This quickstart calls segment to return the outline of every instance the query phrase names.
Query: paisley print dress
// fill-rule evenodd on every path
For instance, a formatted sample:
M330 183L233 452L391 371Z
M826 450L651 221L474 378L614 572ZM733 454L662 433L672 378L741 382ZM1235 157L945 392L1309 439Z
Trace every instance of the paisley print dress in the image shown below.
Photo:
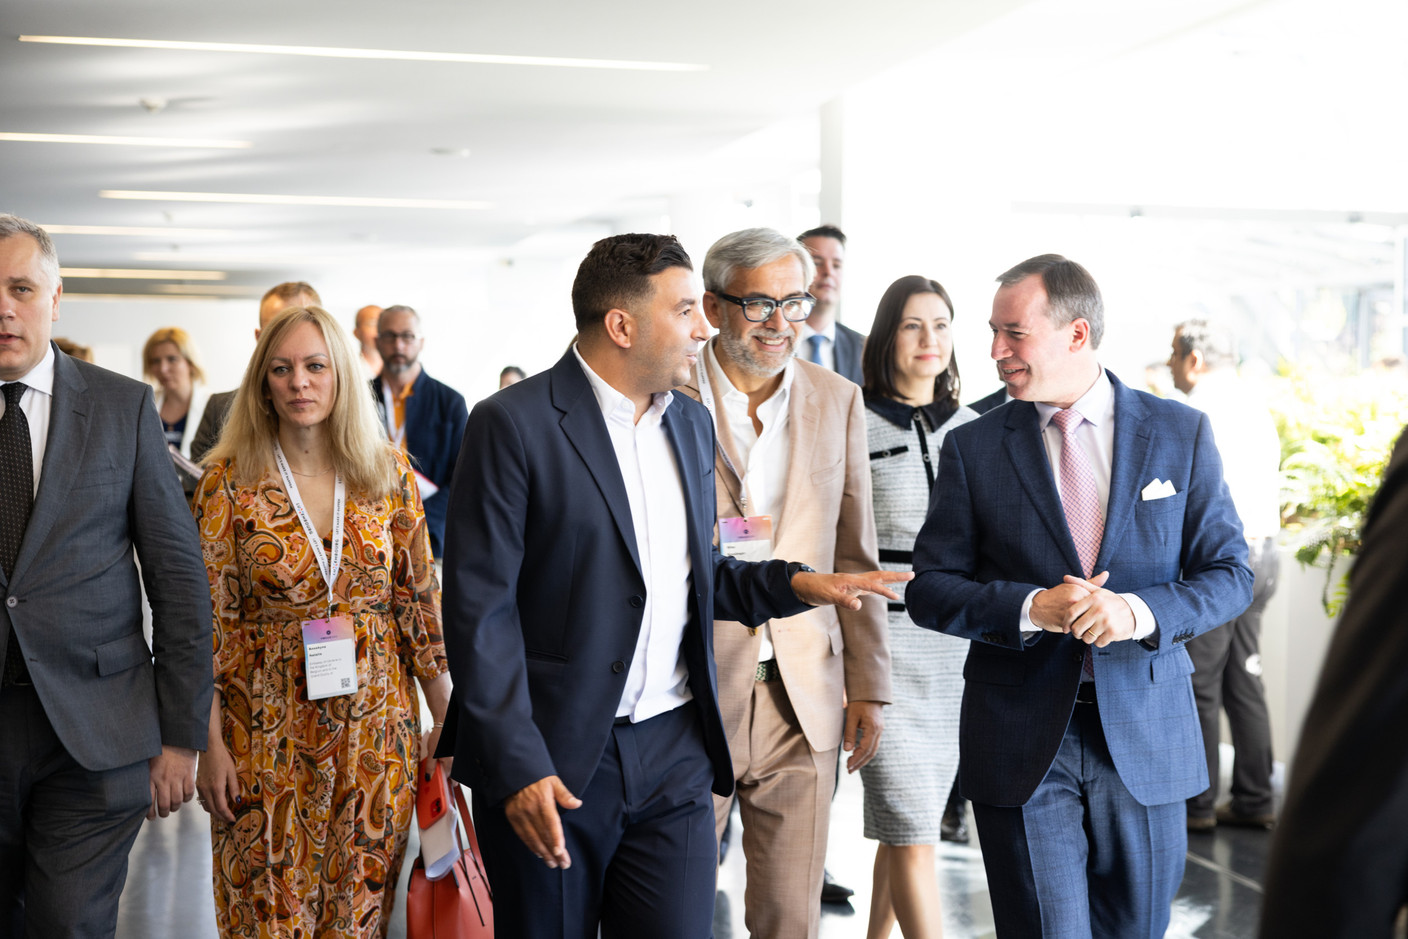
M331 609L356 623L357 693L310 702L306 693L301 621L328 615L328 592L314 555L275 472L251 487L235 485L229 462L213 464L202 478L194 505L214 606L214 667L216 687L222 696L222 735L236 766L242 794L233 825L212 817L214 896L221 935L243 937L384 937L412 817L419 743L419 704L413 676L429 680L446 671L440 616L440 598L420 497L408 464L399 463L400 481L394 496L373 502L348 494L343 552Z

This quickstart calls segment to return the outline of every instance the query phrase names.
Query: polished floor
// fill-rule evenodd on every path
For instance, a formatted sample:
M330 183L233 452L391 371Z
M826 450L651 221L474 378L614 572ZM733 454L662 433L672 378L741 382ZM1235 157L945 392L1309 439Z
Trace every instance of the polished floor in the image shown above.
M127 887L123 895L117 934L120 939L203 939L216 935L210 883L211 869L208 822L204 813L192 804L173 817L146 824L132 852ZM1223 828L1210 835L1191 835L1184 881L1176 901L1167 939L1247 939L1256 935L1269 833ZM851 904L824 907L820 939L865 936L874 843L861 838L861 787L858 777L844 778L834 806L828 867L838 880L858 891ZM970 847L945 845L941 851L939 875L947 939L985 939L994 935L991 909L977 843ZM734 852L721 867L715 917L715 939L740 939L747 935L743 920L744 865L741 853ZM403 939L405 867L390 936Z

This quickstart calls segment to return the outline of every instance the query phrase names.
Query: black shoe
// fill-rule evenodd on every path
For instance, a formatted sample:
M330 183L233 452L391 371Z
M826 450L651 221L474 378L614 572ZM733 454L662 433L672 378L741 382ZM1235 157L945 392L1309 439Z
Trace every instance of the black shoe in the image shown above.
M1216 811L1216 824L1232 827L1250 828L1264 830L1273 830L1276 822L1276 816L1270 813L1251 815L1244 815L1236 813L1228 806L1223 806Z
M970 840L969 830L966 824L966 813L964 800L958 799L950 801L941 820L941 841L959 844L968 844Z
M831 904L846 904L855 892L851 889L835 882L828 871L824 871L824 880L821 892L821 902Z
M1202 834L1211 833L1216 829L1219 819L1213 816L1204 816L1188 815L1186 825L1188 833Z

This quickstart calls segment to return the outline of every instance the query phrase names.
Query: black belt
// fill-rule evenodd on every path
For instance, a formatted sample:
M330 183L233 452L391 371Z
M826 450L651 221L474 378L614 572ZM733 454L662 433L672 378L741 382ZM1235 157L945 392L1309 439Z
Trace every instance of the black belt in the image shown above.
M1076 702L1080 704L1084 704L1097 705L1097 699L1096 684L1092 681L1084 681L1079 684L1076 698Z
M781 680L780 670L776 659L758 662L755 674L755 681L769 682Z

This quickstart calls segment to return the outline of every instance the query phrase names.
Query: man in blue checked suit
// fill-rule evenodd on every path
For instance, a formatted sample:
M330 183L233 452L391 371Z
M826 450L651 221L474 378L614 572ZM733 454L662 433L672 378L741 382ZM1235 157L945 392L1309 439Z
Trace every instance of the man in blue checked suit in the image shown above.
M1231 501L1207 419L1196 410L1128 388L1097 362L1104 310L1098 287L1083 267L1057 255L1041 255L1004 272L993 304L991 353L1014 402L950 433L944 444L933 500L915 550L915 578L906 599L917 624L971 640L961 724L961 789L974 804L999 937L1162 937L1183 871L1186 842L1184 799L1207 788L1206 767L1184 642L1237 616L1251 601L1252 578L1240 522Z

